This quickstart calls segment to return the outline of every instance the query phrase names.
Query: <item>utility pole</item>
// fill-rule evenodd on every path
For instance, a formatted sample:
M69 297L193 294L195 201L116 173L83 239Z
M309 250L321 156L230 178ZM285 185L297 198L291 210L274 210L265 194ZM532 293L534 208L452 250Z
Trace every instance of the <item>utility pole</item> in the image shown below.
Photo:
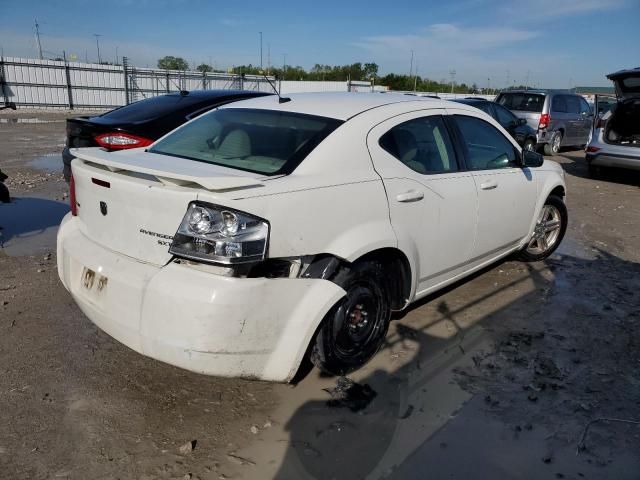
M283 54L283 78L285 78L286 74L286 59L287 53Z
M487 80L487 93L491 94L489 93L490 91L490 84L491 80L489 77Z
M116 46L115 49L116 55L116 59L115 64L118 65L118 46Z
M415 51L411 50L411 54L410 67L409 77L411 77L413 73L413 64L414 52Z
M262 71L263 65L263 32L261 31L259 32L260 40L260 67Z
M510 86L510 70L507 70L506 73L506 87L509 88Z
M99 44L99 37L103 35L99 34L94 34L92 35L96 37L97 52L98 58L98 62L100 65L101 61L100 51Z
M454 92L454 88L456 71L455 70L451 70L449 73L451 80L451 94L455 93Z
M35 21L35 31L37 44L39 52L39 57L41 61L43 58L42 48L41 44L39 28L39 25L36 18Z
M267 65L268 65L267 70L267 75L270 75L270 69L271 65L270 61L270 43L268 43L268 48Z

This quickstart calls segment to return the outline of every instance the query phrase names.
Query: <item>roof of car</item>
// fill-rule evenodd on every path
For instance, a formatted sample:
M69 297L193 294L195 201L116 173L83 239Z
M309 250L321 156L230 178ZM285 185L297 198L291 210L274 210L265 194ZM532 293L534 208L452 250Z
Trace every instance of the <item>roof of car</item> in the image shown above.
M231 103L222 108L250 108L275 110L320 116L342 120L347 120L365 111L386 105L403 102L423 102L433 108L443 108L447 105L446 101L425 97L395 93L360 93L338 92L325 92L321 93L302 93L282 96L291 100L281 103L277 96L262 97Z
M260 92L245 90L232 90L217 89L213 90L198 90L169 92L166 96L173 96L192 97L200 99L214 98L232 96L254 96L261 93ZM272 94L272 92L266 92L262 95Z

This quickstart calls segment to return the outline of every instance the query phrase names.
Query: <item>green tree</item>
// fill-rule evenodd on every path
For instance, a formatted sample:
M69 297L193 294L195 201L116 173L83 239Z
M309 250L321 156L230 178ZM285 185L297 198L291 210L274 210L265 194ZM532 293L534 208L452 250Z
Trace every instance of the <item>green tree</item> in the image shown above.
M187 61L180 57L166 56L158 60L158 68L169 70L188 70L188 65Z
M212 67L209 65L203 63L203 64L198 65L196 68L197 71L204 73L213 71Z

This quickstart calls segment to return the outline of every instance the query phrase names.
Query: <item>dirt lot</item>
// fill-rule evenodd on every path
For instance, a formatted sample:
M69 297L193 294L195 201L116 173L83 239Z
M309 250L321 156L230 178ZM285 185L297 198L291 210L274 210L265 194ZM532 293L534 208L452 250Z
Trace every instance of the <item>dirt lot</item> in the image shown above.
M57 156L63 146L65 113L0 114L0 168L11 176L8 185L17 202L0 206L0 385L0 478L139 479L197 479L252 478L306 479L413 478L640 479L640 199L640 174L619 171L599 180L588 179L582 152L564 152L555 158L567 171L570 226L562 246L550 260L535 265L506 261L413 307L393 322L384 349L364 368L349 378L358 383L346 394L340 389L346 385L312 370L296 387L195 375L141 356L110 339L85 318L56 278L55 228L66 209L66 190ZM18 123L17 118L51 123Z

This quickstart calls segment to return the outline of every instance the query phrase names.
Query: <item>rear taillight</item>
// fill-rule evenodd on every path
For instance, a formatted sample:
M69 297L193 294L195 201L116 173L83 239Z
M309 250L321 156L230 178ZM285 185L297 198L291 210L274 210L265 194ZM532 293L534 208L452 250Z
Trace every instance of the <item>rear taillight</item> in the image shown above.
M77 216L77 204L76 200L75 183L73 175L73 173L70 178L69 189L70 189L69 200L70 202L71 212L73 216Z
M538 128L541 129L547 128L550 124L551 120L550 115L546 113L544 113L540 115L539 125Z
M595 124L595 128L598 129L604 128L606 123L606 120L600 117L598 117Z
M152 144L153 140L125 133L115 132L102 134L95 137L96 142L102 147L112 150L128 149L148 146Z
M587 146L586 151L588 153L595 153L602 149L601 148L593 146Z

